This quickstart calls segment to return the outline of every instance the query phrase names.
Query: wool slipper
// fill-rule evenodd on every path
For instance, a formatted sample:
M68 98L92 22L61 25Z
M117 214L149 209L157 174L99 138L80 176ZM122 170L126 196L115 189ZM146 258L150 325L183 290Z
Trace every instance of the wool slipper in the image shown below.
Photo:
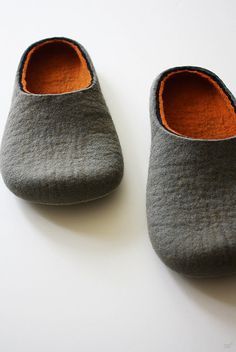
M164 263L172 269L185 275L193 277L211 277L228 275L236 272L236 118L236 103L234 97L224 84L214 73L199 67L176 67L163 72L155 81L152 88L150 107L152 138L149 172L147 187L147 215L150 238L154 248Z
M23 55L18 69L10 111L2 141L1 156L1 170L4 181L10 190L18 196L29 201L46 204L73 204L99 198L113 191L120 183L123 173L123 158L117 134L102 94L96 73L88 54L82 46L75 41L65 38L50 38L35 43L29 47Z

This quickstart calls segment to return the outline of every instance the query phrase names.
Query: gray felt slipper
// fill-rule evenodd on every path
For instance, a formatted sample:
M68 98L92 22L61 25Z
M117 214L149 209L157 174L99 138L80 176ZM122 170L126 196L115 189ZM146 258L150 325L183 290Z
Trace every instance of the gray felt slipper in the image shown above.
M87 201L101 197L113 191L120 183L123 173L123 160L118 137L99 85L98 79L90 58L84 48L76 42L66 38L49 38L36 43L30 46L23 55L18 69L11 107L2 142L1 155L1 170L4 181L11 191L20 197L33 202L49 204L71 204Z
M149 232L153 247L165 264L176 271L192 277L211 277L231 274L236 272L236 106L235 99L225 85L213 72L197 67L177 67L166 71L157 78L152 86L150 107L151 117L152 140L147 191L147 213Z

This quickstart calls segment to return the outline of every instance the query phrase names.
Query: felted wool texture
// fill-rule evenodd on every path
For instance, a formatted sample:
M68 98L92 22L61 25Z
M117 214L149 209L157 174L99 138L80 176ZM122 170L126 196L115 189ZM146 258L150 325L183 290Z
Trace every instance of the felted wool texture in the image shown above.
M2 176L8 188L17 196L32 202L48 204L72 204L87 201L101 197L113 191L120 183L123 173L123 161L121 149L117 134L111 117L103 97L94 67L85 49L79 44L73 41L80 49L85 57L92 74L92 83L88 88L64 94L30 94L23 91L20 81L22 66L27 53L36 43L26 50L22 58L18 69L12 102L2 141L0 160ZM69 39L63 38L54 38L58 39Z
M147 186L147 219L150 238L155 251L167 266L176 271L192 277L210 277L228 275L236 272L236 141L236 137L220 140L203 140L187 138L168 131L162 124L158 106L157 95L161 80L171 69L160 75L154 82L151 92L150 110L152 137L148 179ZM236 106L234 97L219 78L211 72L201 68L187 67L189 69L195 69L202 70L213 77L217 81L228 96L234 107Z

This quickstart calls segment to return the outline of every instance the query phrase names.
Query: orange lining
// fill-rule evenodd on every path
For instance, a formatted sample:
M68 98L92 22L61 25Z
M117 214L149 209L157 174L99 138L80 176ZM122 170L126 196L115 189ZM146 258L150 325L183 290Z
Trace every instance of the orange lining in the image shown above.
M40 43L31 49L27 55L23 67L21 81L24 91L37 94L59 94L79 90L88 87L91 83L92 79L91 74L84 56L79 47L69 41L60 39L54 39Z
M231 137L236 135L236 114L232 105L228 97L216 81L206 74L199 71L185 70L180 70L168 74L161 82L159 92L159 99L160 115L164 126L169 130L177 134L192 138L207 139L222 139Z

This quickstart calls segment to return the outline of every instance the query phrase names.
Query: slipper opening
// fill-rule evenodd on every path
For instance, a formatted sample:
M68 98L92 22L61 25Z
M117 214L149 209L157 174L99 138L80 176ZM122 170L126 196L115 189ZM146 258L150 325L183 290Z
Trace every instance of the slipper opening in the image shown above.
M23 65L21 77L21 84L24 91L29 93L38 94L60 94L75 91L90 87L92 80L92 75L91 73L84 55L78 46L68 40L60 39L54 39L36 44L27 54Z
M165 76L161 82L158 95L160 114L163 126L170 131L176 134L191 138L206 139L222 139L229 138L236 135L236 114L231 102L224 90L220 87L219 83L206 73L200 71L190 70L179 70L171 72Z

